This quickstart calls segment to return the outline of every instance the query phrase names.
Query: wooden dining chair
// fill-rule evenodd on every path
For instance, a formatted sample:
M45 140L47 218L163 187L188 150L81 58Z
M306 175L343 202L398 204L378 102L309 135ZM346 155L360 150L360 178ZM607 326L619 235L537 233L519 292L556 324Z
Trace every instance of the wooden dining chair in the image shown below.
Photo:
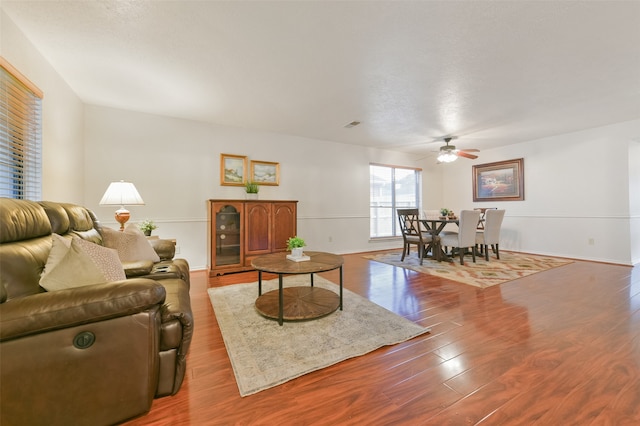
M460 256L460 264L464 266L464 256L467 248L470 250L474 264L476 261L475 255L476 235L476 229L481 213L477 210L461 210L458 221L459 232L451 232L444 235L441 234L440 240L440 244L445 247L457 248Z
M488 246L490 245L497 258L500 259L499 254L499 243L501 226L504 218L505 210L492 209L486 211L484 229L482 232L476 232L476 245L481 247L481 253L484 253L485 260L489 262L489 253Z
M419 210L417 209L398 209L397 212L404 242L404 244L401 261L404 261L406 255L410 254L410 246L413 244L418 247L418 254L421 266L423 264L423 260L430 248L432 249L434 242L439 237L435 237L429 233L422 231L419 214Z

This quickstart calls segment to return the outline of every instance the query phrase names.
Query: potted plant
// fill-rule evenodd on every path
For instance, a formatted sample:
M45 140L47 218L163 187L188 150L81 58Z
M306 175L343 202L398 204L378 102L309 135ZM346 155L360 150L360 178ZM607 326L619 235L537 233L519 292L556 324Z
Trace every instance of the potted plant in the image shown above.
M258 184L252 181L247 181L245 184L245 190L247 195L247 199L256 199L258 198L259 186Z
M441 219L443 219L447 217L451 211L447 208L441 208L440 211Z
M298 258L303 256L303 248L306 244L304 240L297 236L293 236L295 237L290 237L287 241L287 249L291 251L292 256Z
M139 224L139 228L146 236L150 236L153 230L157 229L157 227L153 221L149 219L145 219Z

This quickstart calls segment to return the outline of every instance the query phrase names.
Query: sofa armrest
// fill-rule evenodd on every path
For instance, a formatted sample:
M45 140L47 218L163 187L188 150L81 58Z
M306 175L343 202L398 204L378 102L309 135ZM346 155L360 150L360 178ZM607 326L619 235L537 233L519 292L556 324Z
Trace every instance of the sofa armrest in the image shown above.
M142 277L149 274L152 270L154 265L153 261L149 260L141 260L139 261L121 262L127 278Z
M150 239L149 242L160 258L162 260L171 260L175 255L175 246L174 242L170 240L156 239Z
M183 280L179 279L159 280L165 288L166 294L166 298L161 310L162 323L176 319L180 321L182 325L191 331L193 327L193 318L190 300L189 288Z
M167 294L163 286L152 280L144 279L129 279L131 280L113 282L44 293L13 299L0 305L0 341L7 340L57 329L95 322L140 312L163 303Z

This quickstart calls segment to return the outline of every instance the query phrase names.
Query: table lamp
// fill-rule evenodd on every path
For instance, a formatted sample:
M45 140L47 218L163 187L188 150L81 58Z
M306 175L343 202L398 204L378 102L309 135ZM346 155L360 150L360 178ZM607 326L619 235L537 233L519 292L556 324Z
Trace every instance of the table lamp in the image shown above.
M133 183L129 182L120 181L110 183L99 204L102 205L117 205L121 207L115 211L115 218L118 223L120 223L120 231L124 231L124 226L130 217L130 212L124 208L125 205L144 205L144 202Z

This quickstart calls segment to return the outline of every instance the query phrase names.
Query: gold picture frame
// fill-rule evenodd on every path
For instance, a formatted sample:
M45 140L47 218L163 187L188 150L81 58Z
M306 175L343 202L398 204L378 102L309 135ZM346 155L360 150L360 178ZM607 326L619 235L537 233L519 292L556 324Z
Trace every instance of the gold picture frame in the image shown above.
M280 166L278 162L255 161L252 160L250 173L251 181L260 185L265 185L278 186L280 177Z
M520 201L524 200L524 159L517 159L497 162L477 165L473 165L473 201Z
M228 154L220 154L220 184L224 186L244 186L247 180L247 157L238 155Z

